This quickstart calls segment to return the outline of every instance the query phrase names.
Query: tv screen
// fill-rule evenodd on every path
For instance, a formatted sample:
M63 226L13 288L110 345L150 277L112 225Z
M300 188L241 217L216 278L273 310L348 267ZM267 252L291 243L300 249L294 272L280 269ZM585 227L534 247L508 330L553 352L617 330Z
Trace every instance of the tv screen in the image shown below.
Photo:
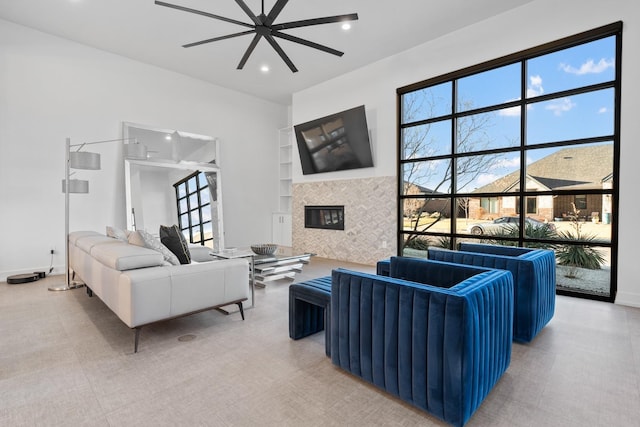
M373 167L373 162L364 105L294 126L295 133L302 167L303 174L310 174L368 167Z

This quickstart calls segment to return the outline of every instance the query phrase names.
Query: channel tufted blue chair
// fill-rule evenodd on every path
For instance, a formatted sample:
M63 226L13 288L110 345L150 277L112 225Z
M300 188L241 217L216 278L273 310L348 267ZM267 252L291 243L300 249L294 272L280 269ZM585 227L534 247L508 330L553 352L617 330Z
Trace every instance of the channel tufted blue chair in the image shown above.
M509 271L466 266L443 262L397 257L392 257L388 263L390 276L373 275L340 269L332 271L331 309L331 362L358 377L455 426L462 426L467 422L509 366L511 356L513 323L513 277Z
M555 305L556 275L555 255L552 250L526 248L509 246L471 243L460 243L458 251L434 248L428 248L428 259L457 263L461 264L509 270L514 276L514 340L518 342L530 342L551 319L554 315Z

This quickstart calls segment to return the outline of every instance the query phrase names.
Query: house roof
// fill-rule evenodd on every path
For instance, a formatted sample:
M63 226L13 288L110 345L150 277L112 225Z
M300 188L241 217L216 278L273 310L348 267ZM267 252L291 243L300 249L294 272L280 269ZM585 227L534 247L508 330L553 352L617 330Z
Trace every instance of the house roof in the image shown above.
M591 189L602 188L602 182L611 177L613 167L611 159L613 159L613 143L593 146L577 146L561 149L527 166L527 176L529 180L535 180L542 190L571 189ZM474 193L497 192L505 192L512 191L518 184L520 171L515 171L488 184L475 190Z

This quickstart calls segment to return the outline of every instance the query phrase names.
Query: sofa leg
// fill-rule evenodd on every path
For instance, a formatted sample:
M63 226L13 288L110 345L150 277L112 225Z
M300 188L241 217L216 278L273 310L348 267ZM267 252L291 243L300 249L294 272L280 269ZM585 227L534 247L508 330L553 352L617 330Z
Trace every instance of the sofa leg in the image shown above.
M87 285L86 287L86 292L89 297L92 297L93 295L93 291L92 293L91 287L90 289Z
M141 327L136 327L135 330L135 334L134 349L134 353L137 353L138 349L139 338L141 329Z
M244 312L243 308L243 304L242 302L238 302L237 304L239 308L240 313L243 321L244 320L245 320Z

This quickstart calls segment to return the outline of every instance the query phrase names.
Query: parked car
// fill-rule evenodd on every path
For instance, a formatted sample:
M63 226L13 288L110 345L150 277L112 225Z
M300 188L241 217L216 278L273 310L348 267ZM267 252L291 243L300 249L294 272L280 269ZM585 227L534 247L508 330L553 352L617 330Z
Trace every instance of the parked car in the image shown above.
M467 228L468 232L475 235L494 234L497 232L502 232L507 231L511 228L519 227L519 217L513 216L505 216L497 218L491 222L481 223L472 223ZM555 231L555 224L547 223L528 217L525 218L526 223L535 229L542 228L546 228L552 231Z

